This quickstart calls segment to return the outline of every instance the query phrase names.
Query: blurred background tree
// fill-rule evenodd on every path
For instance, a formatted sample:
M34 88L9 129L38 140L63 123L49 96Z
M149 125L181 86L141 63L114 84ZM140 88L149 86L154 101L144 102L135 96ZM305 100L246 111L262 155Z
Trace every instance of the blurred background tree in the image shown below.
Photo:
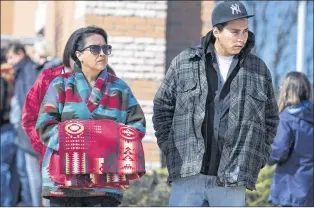
M164 168L159 169L155 169L154 171L150 171L144 176L140 180L132 181L129 186L130 188L126 191L124 195L122 204L119 206L134 206L138 207L145 206L168 206L168 204L170 193L170 186L166 183L168 174L168 171Z
M272 178L274 173L275 167L276 166L266 166L260 171L259 176L256 185L256 191L251 191L247 190L246 193L246 206L274 206L271 204L267 203L267 200L269 196L271 184L272 184Z
M296 70L297 37L298 7L298 1L242 1L248 8L248 12L255 14L255 17L249 20L249 27L252 32L254 32L256 40L255 46L252 51L254 53L262 59L267 65L272 73L273 83L275 88L278 88L282 79L288 72ZM303 62L304 64L303 72L307 75L313 84L313 1L306 1L306 10L304 52Z

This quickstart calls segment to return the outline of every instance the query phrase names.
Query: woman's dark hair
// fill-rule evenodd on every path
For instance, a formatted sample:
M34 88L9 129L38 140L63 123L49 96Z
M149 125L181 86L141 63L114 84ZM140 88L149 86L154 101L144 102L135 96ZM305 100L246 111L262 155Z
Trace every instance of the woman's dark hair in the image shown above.
M68 40L65 46L63 53L63 65L68 68L71 68L70 62L71 56L71 51L72 43L74 39L75 36L74 33L73 33Z
M87 27L81 28L77 30L71 35L70 39L73 38L71 42L71 57L75 62L77 65L81 67L81 63L80 62L76 56L75 52L83 49L85 45L85 42L86 38L87 38L94 34L98 34L102 36L107 44L108 44L108 37L107 33L103 29L96 26L89 26Z
M279 112L282 112L286 107L291 106L295 106L299 105L302 101L306 101L311 99L311 85L305 74L304 74L300 72L291 72L286 75L286 76L283 81L282 86L280 93L279 100Z

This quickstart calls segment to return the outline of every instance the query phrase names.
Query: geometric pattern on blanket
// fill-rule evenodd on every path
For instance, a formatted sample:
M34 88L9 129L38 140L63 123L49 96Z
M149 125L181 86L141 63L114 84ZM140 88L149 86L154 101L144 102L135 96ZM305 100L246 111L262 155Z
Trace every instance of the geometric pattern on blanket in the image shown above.
M47 171L51 180L55 182L58 187L67 188L82 188L86 187L93 188L106 188L104 187L112 188L116 188L127 189L130 180L127 175L109 174L65 174L61 173L60 166L62 160L60 156L59 151L53 151L52 155L50 159L50 164Z
M144 153L142 145L142 138L145 135L133 127L129 126L107 119L101 120L69 120L58 123L59 141L60 167L61 173L68 175L74 175L89 174L94 175L94 181L97 175L109 174L113 178L117 179L124 176L129 180L137 179L141 177L145 174L145 164Z

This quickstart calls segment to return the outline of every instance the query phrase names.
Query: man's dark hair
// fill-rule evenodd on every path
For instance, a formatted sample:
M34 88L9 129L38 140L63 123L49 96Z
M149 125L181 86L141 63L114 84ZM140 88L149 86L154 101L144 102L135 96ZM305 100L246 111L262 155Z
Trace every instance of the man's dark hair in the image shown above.
M102 36L107 44L108 44L108 36L106 32L102 28L95 26L89 26L87 27L78 29L73 33L72 34L70 38L73 38L71 42L71 56L77 65L81 67L81 63L80 62L76 56L75 52L83 49L85 45L85 42L86 38L87 38L94 34L98 34Z
M13 41L9 43L8 46L8 51L10 50L14 50L12 51L16 54L18 54L20 50L21 51L24 53L25 56L26 54L25 46L20 42L18 41Z
M224 22L226 23L221 23L217 24L214 26L212 26L217 28L220 33L223 29L228 23L229 22ZM216 40L215 36L214 38L213 36L213 42L217 41Z
M229 22L226 22L224 23L217 24L213 27L217 27L217 29L221 32L223 29L228 23Z
M7 61L6 56L6 49L5 48L1 48L1 64L8 62Z

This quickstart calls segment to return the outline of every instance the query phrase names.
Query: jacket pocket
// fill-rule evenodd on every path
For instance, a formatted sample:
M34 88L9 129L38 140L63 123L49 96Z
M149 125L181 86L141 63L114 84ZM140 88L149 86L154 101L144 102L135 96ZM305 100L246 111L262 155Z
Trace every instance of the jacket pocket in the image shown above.
M254 88L256 87L250 87L246 89L247 94L254 99L259 101L262 102L266 102L267 100L267 96L263 93L265 92L259 91L261 90Z
M194 103L196 94L197 83L195 81L191 80L182 80L178 83L177 88L177 92L176 103L175 114L178 115L186 114L188 112L192 111L194 107Z
M196 88L196 84L197 84L195 81L191 80L192 81L188 80L182 80L181 81L180 80L178 84L178 88L177 88L179 93L182 93L187 92Z
M247 120L253 120L257 122L264 123L265 121L265 107L267 99L267 97L263 92L259 90L254 87L248 87L245 91L245 95L244 114L244 119Z

